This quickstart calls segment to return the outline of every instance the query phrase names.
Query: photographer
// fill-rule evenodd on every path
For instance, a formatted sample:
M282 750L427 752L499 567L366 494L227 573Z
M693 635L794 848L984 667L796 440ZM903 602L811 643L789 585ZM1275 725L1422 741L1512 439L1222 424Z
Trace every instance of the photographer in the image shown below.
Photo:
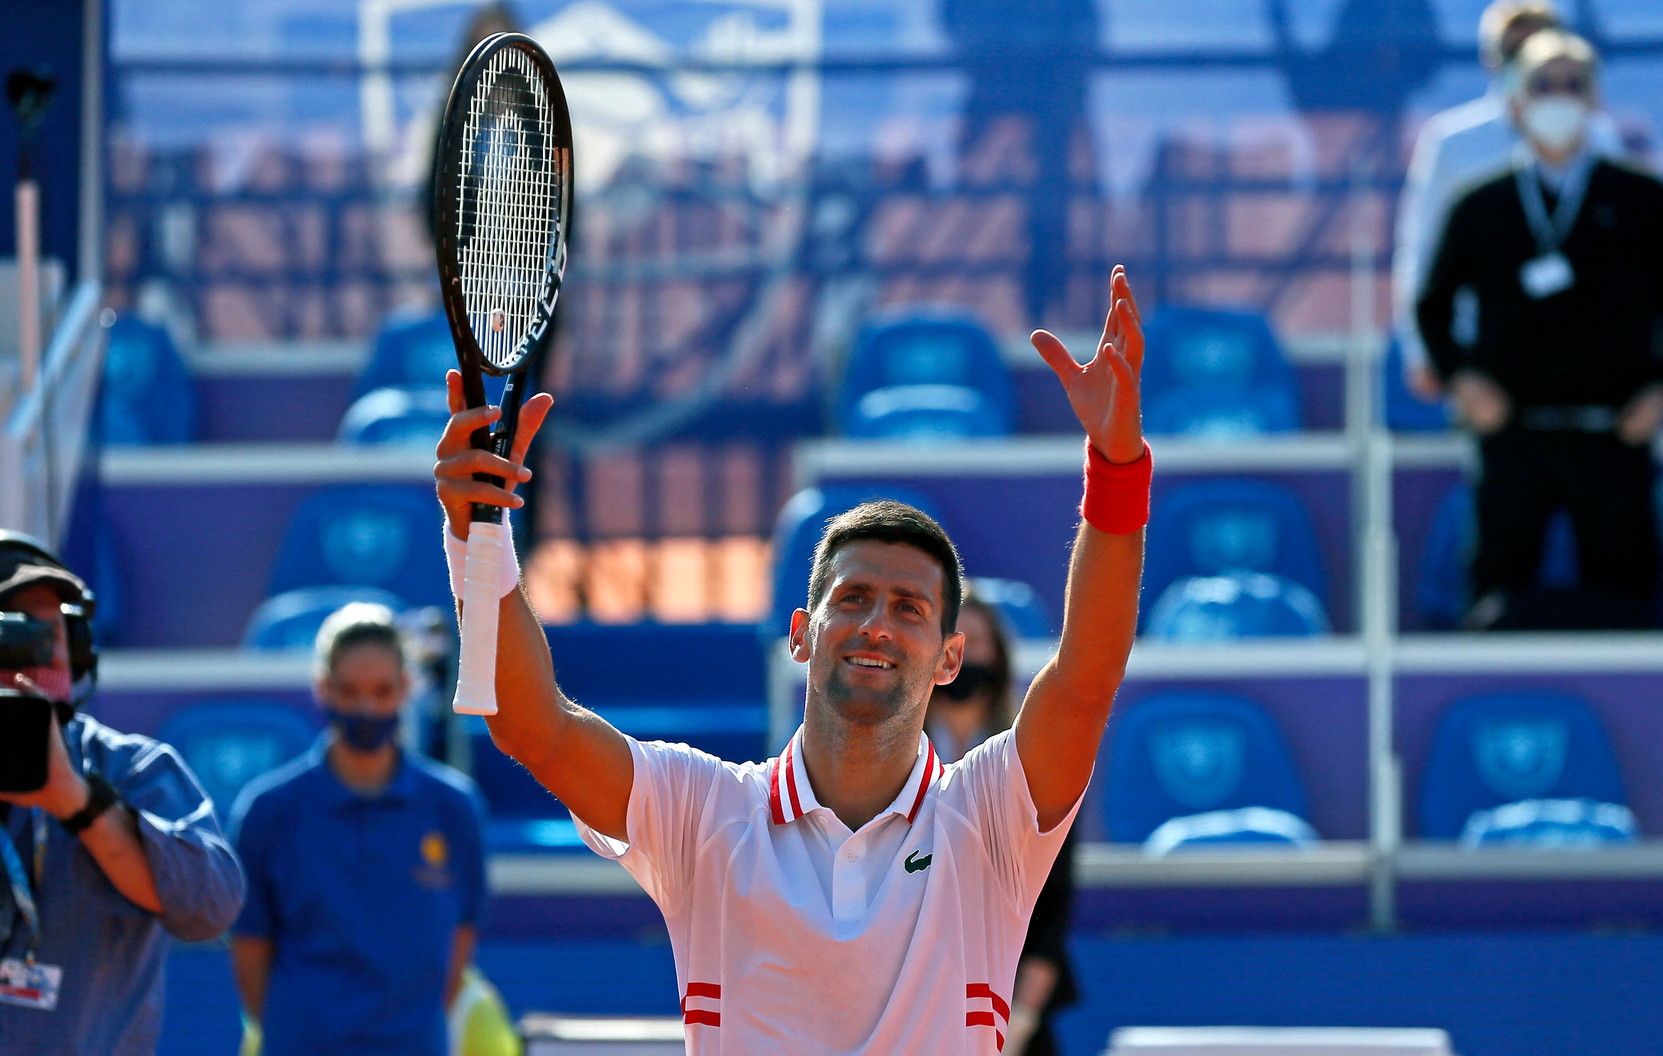
M235 918L243 897L242 872L201 788L174 750L147 737L119 733L78 712L95 678L96 655L91 636L92 594L51 553L24 535L0 533L0 823L0 1054L106 1053L115 1056L155 1052L160 1030L165 933L195 942L219 936Z

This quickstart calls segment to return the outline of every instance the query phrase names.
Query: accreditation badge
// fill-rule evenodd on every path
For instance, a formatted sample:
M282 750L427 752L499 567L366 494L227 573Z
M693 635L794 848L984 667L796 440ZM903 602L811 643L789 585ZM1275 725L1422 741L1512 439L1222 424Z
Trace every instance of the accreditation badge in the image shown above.
M16 958L0 959L0 1003L53 1012L58 1002L63 971L61 967L37 962L32 963Z
M1539 256L1525 263L1520 270L1520 280L1523 290L1534 299L1540 300L1571 288L1575 282L1574 271L1566 258L1561 253L1555 252Z

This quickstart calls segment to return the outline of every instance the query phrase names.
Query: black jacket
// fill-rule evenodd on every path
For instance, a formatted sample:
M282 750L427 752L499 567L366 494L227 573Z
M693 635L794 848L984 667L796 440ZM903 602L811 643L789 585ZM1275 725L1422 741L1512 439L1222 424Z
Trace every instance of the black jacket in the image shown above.
M1594 161L1580 213L1560 249L1576 276L1571 288L1539 299L1527 295L1520 281L1521 268L1541 254L1525 216L1515 174L1511 168L1471 188L1454 204L1417 307L1419 328L1436 370L1446 380L1459 369L1475 369L1491 376L1520 407L1597 406L1620 407L1647 385L1663 382L1663 182L1620 163ZM1454 295L1461 287L1471 287L1478 301L1478 329L1474 346L1465 349L1450 337Z

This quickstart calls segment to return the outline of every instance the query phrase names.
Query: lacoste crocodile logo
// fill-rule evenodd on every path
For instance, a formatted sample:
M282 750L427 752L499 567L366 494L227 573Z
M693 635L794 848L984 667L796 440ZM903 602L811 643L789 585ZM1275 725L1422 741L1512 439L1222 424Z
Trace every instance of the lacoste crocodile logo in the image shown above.
M903 865L906 872L913 873L921 871L928 868L933 858L933 854L919 856L919 851L915 850L905 860Z

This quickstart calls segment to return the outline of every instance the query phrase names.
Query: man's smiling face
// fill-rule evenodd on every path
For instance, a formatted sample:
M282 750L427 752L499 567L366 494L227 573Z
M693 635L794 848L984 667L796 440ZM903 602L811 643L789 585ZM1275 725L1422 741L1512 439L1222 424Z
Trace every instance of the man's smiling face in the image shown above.
M963 635L942 631L943 568L932 556L909 544L860 540L843 545L830 559L827 589L812 613L799 609L793 618L790 642L794 658L808 663L808 707L827 706L852 725L877 725L913 710L920 717L934 685L953 679L960 663Z

